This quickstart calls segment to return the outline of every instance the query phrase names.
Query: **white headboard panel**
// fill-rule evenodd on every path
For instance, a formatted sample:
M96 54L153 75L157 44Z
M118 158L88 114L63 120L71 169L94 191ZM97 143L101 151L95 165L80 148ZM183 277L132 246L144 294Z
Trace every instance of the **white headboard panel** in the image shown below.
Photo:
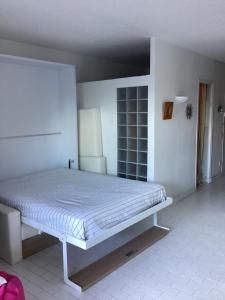
M60 166L67 166L70 158L75 160L74 167L78 167L77 150L77 119L75 66L73 66L29 59L10 56L0 55L0 180Z

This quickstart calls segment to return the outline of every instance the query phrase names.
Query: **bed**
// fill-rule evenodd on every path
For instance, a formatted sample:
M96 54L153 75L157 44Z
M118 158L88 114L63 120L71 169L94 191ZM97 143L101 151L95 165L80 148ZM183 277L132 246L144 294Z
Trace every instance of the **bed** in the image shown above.
M69 279L67 256L67 243L71 244L83 249L88 249L96 245L123 230L151 215L153 215L155 226L159 226L157 223L157 212L166 207L172 203L172 199L166 196L165 190L163 186L153 183L149 183L138 181L133 181L116 177L97 174L63 168L58 168L0 182L0 202L21 212L21 220L23 224L31 226L39 231L47 233L59 238L63 245L64 273L64 281L71 286L75 287L80 290L82 289ZM169 229L161 226L160 228Z

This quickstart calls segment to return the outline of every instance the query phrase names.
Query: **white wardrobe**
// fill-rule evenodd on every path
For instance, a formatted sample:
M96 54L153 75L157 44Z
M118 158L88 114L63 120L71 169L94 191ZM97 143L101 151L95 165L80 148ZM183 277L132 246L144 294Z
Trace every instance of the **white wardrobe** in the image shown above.
M74 160L73 168L78 168L77 118L76 85L75 66L31 59L5 55L0 55L0 180L43 170L63 166L67 167L69 158Z

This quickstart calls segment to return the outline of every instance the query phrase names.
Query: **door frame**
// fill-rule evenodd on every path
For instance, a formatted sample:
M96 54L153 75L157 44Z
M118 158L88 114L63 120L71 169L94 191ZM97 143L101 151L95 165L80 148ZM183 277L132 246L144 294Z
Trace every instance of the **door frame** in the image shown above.
M207 165L207 178L205 178L204 182L207 183L211 183L212 181L212 153L213 133L213 129L214 109L214 105L215 85L214 81L203 79L198 79L197 96L197 106L196 127L196 141L195 162L195 188L197 188L197 169L198 149L198 135L199 119L198 114L199 116L199 91L200 83L206 84L207 85L209 89L208 93L209 101L209 120L208 137L208 141L207 146L208 150Z
M224 175L225 175L225 163L224 159L225 151L225 113L223 113L223 129L222 136L223 134L222 139L222 152L221 167L221 174Z

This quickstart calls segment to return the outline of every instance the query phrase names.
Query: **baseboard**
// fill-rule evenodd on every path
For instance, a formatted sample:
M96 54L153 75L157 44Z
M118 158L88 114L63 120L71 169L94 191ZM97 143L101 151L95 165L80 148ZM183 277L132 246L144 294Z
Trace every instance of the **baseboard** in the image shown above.
M192 188L194 189L191 189L185 192L175 196L173 196L174 202L177 202L184 199L188 197L194 193L196 192L196 188ZM203 183L209 184L213 182L219 178L224 176L224 174L220 173L222 174L218 174L213 176L209 178L206 178Z
M211 182L215 182L214 181L219 178L224 176L225 174L221 173L216 175L215 175L211 177L211 181L212 180Z
M194 193L196 192L196 188L192 188L194 189L191 189L185 192L180 194L173 197L174 201L174 203L182 200L188 197Z
M205 178L201 181L204 183L205 183L209 184L213 182L213 177L209 177L211 178Z

